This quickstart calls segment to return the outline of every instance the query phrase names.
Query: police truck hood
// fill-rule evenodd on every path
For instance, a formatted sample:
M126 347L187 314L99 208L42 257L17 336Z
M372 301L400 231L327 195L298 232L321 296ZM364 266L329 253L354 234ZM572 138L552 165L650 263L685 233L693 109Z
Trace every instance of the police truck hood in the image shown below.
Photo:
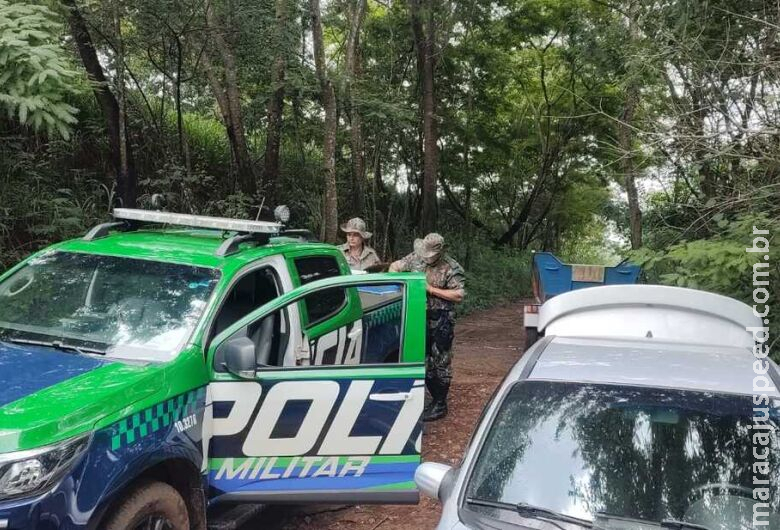
M146 366L129 365L106 358L61 351L52 348L0 342L0 453L22 450L49 444L91 430L99 419L123 408L157 391L163 384L159 371Z

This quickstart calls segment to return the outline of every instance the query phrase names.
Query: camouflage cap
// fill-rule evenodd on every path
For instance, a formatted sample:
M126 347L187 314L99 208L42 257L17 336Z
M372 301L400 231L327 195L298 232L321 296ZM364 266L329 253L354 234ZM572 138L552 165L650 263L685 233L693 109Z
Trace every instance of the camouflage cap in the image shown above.
M348 233L358 233L363 239L367 239L371 238L372 234L371 232L367 231L367 226L365 221L362 218L356 217L351 219L344 224L342 224L340 228L343 232Z
M423 238L415 240L414 246L414 250L417 255L424 260L428 260L442 254L444 250L444 239L439 233L430 233Z

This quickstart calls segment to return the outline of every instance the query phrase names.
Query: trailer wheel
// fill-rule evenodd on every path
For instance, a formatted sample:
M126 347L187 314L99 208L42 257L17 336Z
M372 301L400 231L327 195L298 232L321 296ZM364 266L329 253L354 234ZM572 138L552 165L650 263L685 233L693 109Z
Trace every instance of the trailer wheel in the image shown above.
M179 493L171 486L162 482L145 482L135 488L121 501L107 518L105 526L101 526L106 530L189 530L189 518L185 502Z
M525 327L525 352L539 339L539 335L538 328L534 327Z

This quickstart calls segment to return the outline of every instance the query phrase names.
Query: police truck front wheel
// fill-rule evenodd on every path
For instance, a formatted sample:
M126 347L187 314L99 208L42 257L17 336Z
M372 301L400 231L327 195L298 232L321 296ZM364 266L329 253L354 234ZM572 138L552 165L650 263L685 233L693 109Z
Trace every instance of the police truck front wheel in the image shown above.
M146 482L133 489L117 506L106 522L105 526L100 526L106 530L189 530L189 521L187 509L184 501L180 494L170 485L160 482Z

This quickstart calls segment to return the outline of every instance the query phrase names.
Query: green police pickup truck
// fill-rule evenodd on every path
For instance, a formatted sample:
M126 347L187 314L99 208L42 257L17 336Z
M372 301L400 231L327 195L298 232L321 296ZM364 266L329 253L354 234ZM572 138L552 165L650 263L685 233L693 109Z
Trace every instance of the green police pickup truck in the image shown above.
M225 505L269 503L416 503L419 497L412 478L420 459L424 392L425 277L415 274L352 274L337 247L303 240L280 224L117 208L114 221L94 228L82 239L62 242L35 254L0 277L0 529L85 529L118 530L207 528L207 515Z

